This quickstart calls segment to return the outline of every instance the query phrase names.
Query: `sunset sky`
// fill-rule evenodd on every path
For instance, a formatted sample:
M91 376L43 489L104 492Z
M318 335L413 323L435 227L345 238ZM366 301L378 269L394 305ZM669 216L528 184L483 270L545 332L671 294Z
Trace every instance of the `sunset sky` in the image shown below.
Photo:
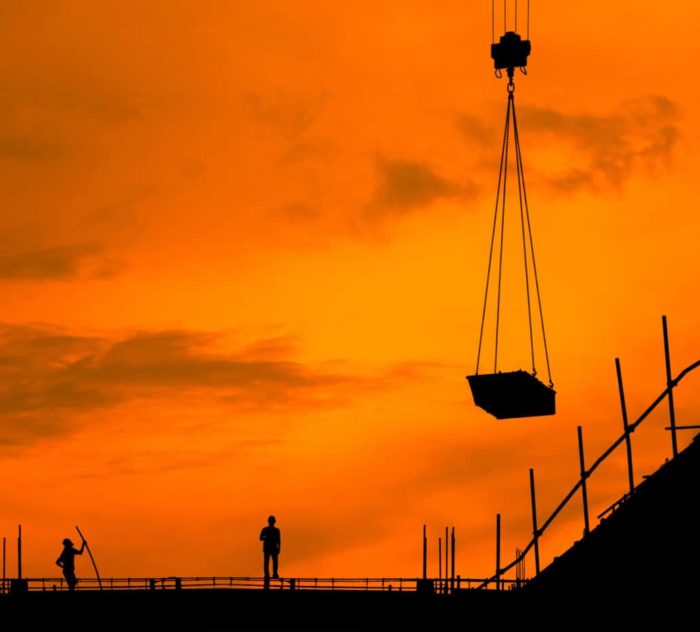
M578 480L577 425L582 427L589 464L623 431L614 358L620 358L630 421L665 389L662 316L668 317L673 375L699 359L700 125L696 76L698 2L531 1L529 72L515 74L515 97L557 412L554 416L499 421L475 406L465 377L475 366L506 103L506 81L493 76L491 1L18 0L0 1L0 534L7 541L7 576L16 576L17 525L22 525L25 577L57 577L61 539L85 532L102 577L259 576L263 567L259 531L273 513L282 532L281 575L301 577L416 577L422 572L422 525L429 536L429 574L437 575L437 539L455 527L457 572L463 577L487 577L495 570L496 516L501 515L503 563L531 540L529 468L536 474L538 518L544 521ZM665 405L633 435L635 479L651 473L672 453ZM628 491L623 449L588 483L592 517ZM540 544L542 566L569 547L583 531L582 503L577 498ZM502 370L531 369L522 318L515 305L504 313ZM676 390L678 424L700 422L700 375L691 374ZM86 557L77 563L78 577L95 576ZM497 2L495 37L504 33L502 3ZM518 31L526 36L525 1L519 2ZM519 263L504 270L504 295ZM681 449L695 435L679 432Z

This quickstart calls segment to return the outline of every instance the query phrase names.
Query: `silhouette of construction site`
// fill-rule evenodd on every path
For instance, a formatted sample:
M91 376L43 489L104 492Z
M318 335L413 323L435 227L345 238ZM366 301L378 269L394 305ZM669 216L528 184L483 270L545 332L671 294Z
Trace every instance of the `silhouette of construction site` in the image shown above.
M633 422L627 416L620 361L615 359L624 431L592 464L585 463L582 428L577 427L581 476L546 520L538 522L534 470L530 470L532 538L510 563L500 562L500 513L496 517L495 573L490 577L470 578L454 574L455 534L446 529L438 577L427 574L427 539L423 527L423 569L416 577L372 578L159 577L141 578L84 578L70 595L70 606L84 614L71 620L71 630L96 629L85 612L98 616L109 610L111 623L121 629L151 629L157 624L201 630L281 630L292 629L337 630L416 630L461 625L475 617L496 617L502 623L517 624L524 617L538 617L554 626L553 608L569 607L579 621L594 622L603 617L620 622L646 621L649 616L663 616L668 621L682 620L694 607L695 580L687 574L699 560L697 541L700 525L696 507L700 478L700 434L696 434L684 449L679 449L678 432L700 430L700 426L676 424L674 391L685 377L700 366L699 360L672 377L666 319L662 318L666 359L666 387ZM21 546L17 578L5 577L5 543L3 539L3 576L0 588L0 623L12 623L29 630L51 625L57 610L66 607L67 585L63 578L29 578L21 576ZM668 405L670 454L656 472L638 479L633 470L632 434L663 403ZM586 486L599 467L622 446L627 456L627 489L591 521ZM538 543L565 507L575 500L582 506L583 537L541 569ZM525 558L532 560L533 577L524 576ZM133 624L137 612L141 624Z
M80 578L72 591L70 576L36 578L23 576L21 525L18 533L17 576L6 576L6 538L3 542L3 566L0 587L0 625L9 630L57 628L56 620L66 615L72 630L120 629L127 630L348 630L443 630L485 624L498 628L521 626L559 630L572 624L605 627L660 622L666 630L694 616L697 583L691 575L699 560L697 542L700 525L696 508L700 477L700 434L696 434L681 450L678 433L700 430L700 426L677 424L673 392L687 375L700 366L700 360L672 375L666 316L662 317L666 383L658 397L633 421L628 416L620 360L615 359L623 432L594 462L586 462L582 426L577 427L579 478L544 521L539 518L534 469L529 470L532 539L507 563L501 559L501 514L496 514L494 574L486 577L461 576L455 569L456 538L454 528L438 540L438 576L428 575L426 527L422 534L423 566L414 577L347 578L277 577L276 548L265 549L265 575L260 577L101 577L91 550L87 548L96 578ZM491 55L497 77L507 77L507 108L475 373L466 376L475 405L501 421L556 414L555 393L551 375L515 107L515 70L525 73L532 43L518 34L506 30L497 43L492 35ZM511 140L514 147L531 369L501 370L499 364L506 188ZM663 403L668 406L669 455L654 473L640 478L634 474L632 435ZM591 517L587 485L600 466L620 448L625 448L627 482L624 491L602 511ZM582 537L542 568L539 545L549 528L571 503L581 503ZM481 356L487 344L486 325L490 307L494 318L493 371L480 373ZM546 363L548 383L539 380L536 364L538 354ZM525 564L535 572L528 578ZM272 575L267 567L272 555ZM542 349L535 349L538 335Z

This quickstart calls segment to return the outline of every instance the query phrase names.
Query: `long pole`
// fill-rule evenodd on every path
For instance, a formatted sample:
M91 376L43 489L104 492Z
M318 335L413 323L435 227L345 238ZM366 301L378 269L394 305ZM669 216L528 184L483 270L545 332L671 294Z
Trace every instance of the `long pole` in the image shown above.
M3 537L3 543L2 566L2 592L5 593L6 579L6 539L7 538Z
M451 532L451 589L454 593L455 585L455 529L453 525Z
M438 538L438 586L441 587L442 585L442 543L441 538Z
M664 345L666 373L666 377L668 392L669 409L673 456L676 457L678 453L676 430L674 402L669 345L666 316L664 315L662 318Z
M531 467L529 471L530 481L531 501L533 532L533 536L535 559L535 572L537 576L540 572L539 549L539 532L537 524L535 489L534 471Z
M21 523L18 527L18 538L17 542L18 552L18 561L17 559L18 567L18 580L22 580L22 530Z
M449 565L448 561L449 557L449 547L448 532L448 528L446 525L445 530L445 593L447 593L448 586L449 570Z
M501 524L501 516L499 512L496 517L496 590L500 590L501 585L500 574L500 566Z
M426 529L426 525L423 525L423 579L427 579L427 542Z
M87 551L93 566L98 582L100 590L102 590L102 584L100 576L94 558L90 549L83 535L78 526L75 526L76 529L81 539L85 543L85 547Z
M619 358L616 358L615 360L621 405L625 437L628 466L628 474L630 494L634 492L634 481L633 468L632 453L631 438L629 426L622 378L621 367Z
M585 468L582 432L581 426L577 426L580 467L581 482L584 519L584 533L588 536L590 529L587 493L586 480L588 475Z

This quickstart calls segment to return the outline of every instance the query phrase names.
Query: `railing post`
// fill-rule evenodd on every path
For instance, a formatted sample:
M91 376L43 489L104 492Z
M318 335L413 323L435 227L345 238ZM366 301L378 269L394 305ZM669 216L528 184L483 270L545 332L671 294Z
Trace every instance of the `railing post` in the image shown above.
M453 525L451 532L451 593L452 591L454 594L455 586L455 529Z
M18 577L19 583L21 583L22 577L22 529L21 524L18 527L17 552Z
M673 391L668 334L666 317L665 314L662 318L665 357L666 379L668 392L669 410L669 416L672 440L672 445L673 457L676 457L678 453L677 442L674 404Z
M539 550L539 535L537 523L535 490L534 471L531 467L529 471L530 483L531 500L532 514L533 536L535 559L535 574L538 575L540 571Z
M427 542L426 529L426 525L423 525L423 579L427 579Z
M582 497L584 516L584 534L588 536L590 530L586 481L588 475L585 468L582 432L582 426L577 426L580 467Z
M496 591L500 590L500 566L501 524L501 517L500 513L497 513L496 518Z
M449 538L448 540L449 531L447 525L445 528L445 578L444 593L447 594L449 589Z
M618 383L621 405L625 437L627 455L629 487L630 495L634 492L634 485L633 466L632 455L631 438L627 414L622 377L620 362L619 358L616 358L615 360Z

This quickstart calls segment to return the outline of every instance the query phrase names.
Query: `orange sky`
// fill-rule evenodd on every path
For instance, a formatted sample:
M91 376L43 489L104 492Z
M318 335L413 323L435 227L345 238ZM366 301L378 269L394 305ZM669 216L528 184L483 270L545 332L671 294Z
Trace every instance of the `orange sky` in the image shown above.
M614 441L622 429L614 359L620 357L631 420L665 388L661 318L668 317L674 375L700 357L697 323L700 146L693 28L700 20L698 3L587 2L579 7L549 0L532 0L528 75L516 74L516 100L557 409L556 416L498 422L473 404L465 376L474 371L506 95L505 80L493 77L490 2L152 1L33 1L0 4L0 284L3 308L0 332L0 535L7 538L7 574L15 575L17 524L24 529L24 576L56 576L60 541L82 527L103 576L260 575L262 558L257 536L269 513L276 514L283 539L281 574L300 577L415 576L421 573L421 526L429 528L431 574L437 574L436 539L455 526L458 574L479 578L494 572L496 515L501 513L503 562L530 541L529 467L536 471L538 516L545 519L578 479L577 425L581 425L590 462ZM671 452L665 407L634 435L636 478L652 472ZM626 491L627 472L622 451L588 488L593 517ZM578 501L540 546L543 565L578 538L584 526ZM679 423L698 423L697 376L689 376L676 393ZM528 352L518 345L504 350L504 369L529 368ZM92 576L88 560L79 560L78 576Z

